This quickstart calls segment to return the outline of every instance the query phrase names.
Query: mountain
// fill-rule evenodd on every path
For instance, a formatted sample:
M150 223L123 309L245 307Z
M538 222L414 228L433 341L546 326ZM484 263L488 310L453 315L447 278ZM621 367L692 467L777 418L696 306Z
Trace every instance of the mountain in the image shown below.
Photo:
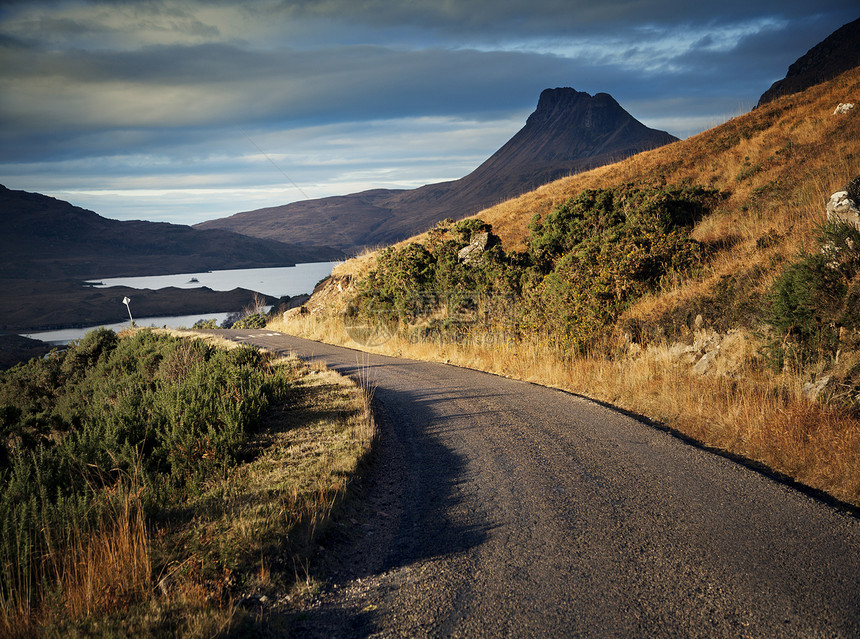
M676 141L675 137L665 132L648 128L630 115L607 93L592 95L569 88L555 88L541 92L536 110L529 117L525 125L513 138L470 174L458 180L428 185L412 190L377 189L349 195L310 200L245 212L195 225L200 229L224 229L262 238L285 239L301 244L329 244L350 253L365 247L396 242L427 229L446 217L461 218L558 178L617 161L634 154Z
M832 79L844 72L860 65L860 18L844 25L811 49L789 67L786 77L774 83L761 97L757 105L759 107L779 97L800 92L810 87Z
M262 240L222 230L197 230L190 226L142 221L116 221L45 195L12 190L0 185L0 220L3 230L0 240L0 272L3 278L34 278L38 279L111 277L204 271L208 270L292 265L298 262L333 260L343 256L338 250L325 247L294 246L271 240Z
M822 229L830 194L845 189L860 174L860 108L834 114L835 105L860 99L859 65L833 79L765 105L677 143L595 170L567 177L480 212L510 258L508 268L523 269L529 261L515 252L526 251L536 237L532 220L539 214L543 229L555 227L559 238L586 237L606 224L611 214L589 223L572 223L568 213L586 221L585 210L615 206L624 190L642 188L656 211L670 212L681 201L654 196L652 190L712 188L714 196L685 240L668 243L641 234L637 248L619 260L612 259L615 242L597 241L571 253L544 280L537 269L500 295L483 296L474 312L465 305L450 311L426 297L425 314L385 326L387 343L373 350L399 356L442 361L565 389L641 415L659 415L661 426L732 458L754 460L749 465L773 478L790 477L819 500L822 492L860 507L860 270L859 242L848 227ZM311 332L299 314L271 328L318 339L340 340L346 305L361 313L364 296L356 297L380 253L369 253L338 266L337 275L308 302L316 319ZM673 269L657 288L622 307L615 305L626 273L641 277L661 259L645 257L665 250ZM573 336L591 333L587 348L562 350ZM607 197L583 197L575 208L559 206L596 188ZM438 300L455 303L456 283ZM492 270L462 265L477 278ZM410 241L426 243L431 239L425 232ZM477 302L471 284L463 298ZM590 299L596 312L578 311ZM598 287L582 286L600 273ZM689 256L702 267L682 266Z

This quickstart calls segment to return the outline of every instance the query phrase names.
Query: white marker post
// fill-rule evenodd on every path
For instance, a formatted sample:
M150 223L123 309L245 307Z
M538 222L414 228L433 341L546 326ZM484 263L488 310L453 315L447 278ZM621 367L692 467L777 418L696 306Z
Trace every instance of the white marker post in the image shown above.
M128 312L130 323L131 325L135 324L131 313L129 304L131 299L127 297L123 297L122 303L126 305Z

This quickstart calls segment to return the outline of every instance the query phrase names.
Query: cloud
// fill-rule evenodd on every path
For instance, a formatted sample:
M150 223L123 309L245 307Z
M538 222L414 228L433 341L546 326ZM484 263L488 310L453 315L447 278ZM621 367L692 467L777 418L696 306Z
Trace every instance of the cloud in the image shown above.
M609 92L637 119L685 138L746 109L805 51L842 24L856 18L855 3L841 0L698 3L685 1L592 0L253 0L240 3L224 0L6 0L0 7L0 181L13 188L78 194L95 207L99 193L112 195L105 203L157 215L169 191L181 199L188 216L196 197L200 216L247 199L257 204L282 188L285 180L245 138L244 131L314 198L377 186L410 186L463 176L516 133L546 87L570 86L590 93ZM218 205L202 201L220 189L224 196ZM141 196L160 184L159 196ZM135 197L151 204L130 206Z

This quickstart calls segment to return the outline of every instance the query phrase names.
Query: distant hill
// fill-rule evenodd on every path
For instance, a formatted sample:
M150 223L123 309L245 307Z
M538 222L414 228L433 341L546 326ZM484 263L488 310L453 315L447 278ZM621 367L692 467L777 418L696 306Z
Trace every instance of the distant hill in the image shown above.
M271 240L263 240L221 230L198 230L186 225L140 221L122 221L112 220L60 200L36 193L12 190L0 185L0 215L3 231L0 235L0 272L3 278L33 278L38 279L110 277L206 271L216 269L289 266L299 262L325 261L341 258L340 251L326 247L294 246Z
M460 218L559 178L620 160L632 155L676 141L669 133L648 128L630 115L607 93L592 95L569 88L557 88L542 91L535 111L516 135L472 173L460 179L409 190L377 189L354 194L305 201L240 213L195 225L200 229L225 229L260 238L285 239L301 244L329 244L348 252L371 246L399 241L427 229L445 217Z
M111 220L63 201L40 194L13 190L0 186L0 332L25 332L124 321L123 296L132 296L136 317L239 311L253 301L254 291L240 289L222 292L206 288L190 289L135 290L119 287L97 289L82 285L86 279L196 272L211 270L287 266L298 263L341 259L343 253L333 248L288 245L277 241L253 238L222 230L198 230L188 226L163 223Z
M786 77L774 83L761 97L757 106L761 106L779 97L800 92L810 87L832 79L844 72L860 65L860 17L858 19L841 27L789 66Z

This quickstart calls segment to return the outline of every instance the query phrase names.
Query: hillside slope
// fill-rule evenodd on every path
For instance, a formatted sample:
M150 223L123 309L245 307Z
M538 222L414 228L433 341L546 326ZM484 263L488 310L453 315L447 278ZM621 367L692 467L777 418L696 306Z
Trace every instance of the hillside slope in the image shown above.
M289 316L272 328L392 354L450 362L562 388L636 412L709 447L748 461L773 477L790 478L806 489L860 505L860 254L860 231L849 229L836 250L819 239L829 196L860 174L860 107L834 114L838 103L860 103L860 67L827 82L776 100L692 138L557 181L481 212L476 219L418 235L393 247L350 260L336 268L331 285L320 287L303 315ZM464 264L456 255L488 223L500 240L483 263ZM675 217L679 202L693 214ZM545 249L556 251L547 261Z
M196 225L200 229L221 228L261 238L285 239L302 244L329 244L348 252L401 240L431 226L445 217L460 218L473 214L487 206L527 191L561 176L572 174L672 142L677 139L666 132L650 129L633 118L609 94L601 93L594 96L567 87L542 91L536 110L513 138L469 175L454 181L428 185L412 190L373 190L355 194L311 200L246 212Z
M491 223L508 247L521 247L525 241L528 223L534 214L543 214L583 189L598 188L631 182L679 184L689 182L720 189L727 196L721 207L698 224L695 234L703 240L731 248L727 253L745 254L764 232L791 230L791 236L800 242L808 239L810 230L822 219L824 204L831 194L860 171L860 110L856 109L837 116L833 111L839 103L860 102L860 68L855 68L833 80L800 93L784 97L688 139L588 172L555 181L534 191L481 212L479 217Z
M816 45L796 61L790 65L786 77L776 82L761 96L757 106L761 106L779 97L796 93L833 78L848 70L860 65L860 17L857 20L842 26L824 40Z

